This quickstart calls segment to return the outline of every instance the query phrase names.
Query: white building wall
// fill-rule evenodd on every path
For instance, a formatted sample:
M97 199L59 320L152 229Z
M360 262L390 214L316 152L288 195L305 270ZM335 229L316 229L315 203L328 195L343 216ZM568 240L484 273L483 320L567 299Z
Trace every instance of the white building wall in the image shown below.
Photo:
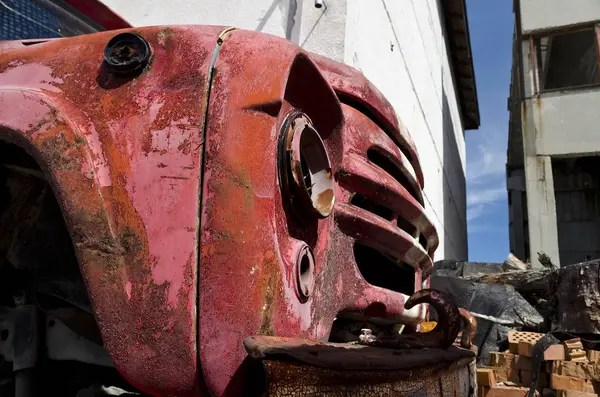
M326 7L315 9L313 0L172 0L168 2L153 0L103 0L106 4L135 26L174 24L203 24L233 26L272 34L290 39L308 50L348 64L358 69L387 97L410 132L417 146L425 177L426 210L437 228L440 238L436 259L467 259L466 206L465 172L466 166L464 137L444 33L440 0L325 0Z
M520 0L520 6L522 33L527 34L540 30L546 30L558 27L562 27L600 20L600 2L595 0Z
M600 113L596 110L600 108L600 93L597 87L591 88L567 91L542 93L539 97L526 100L527 108L527 116L533 120L536 154L551 156L567 156L572 157L590 155L598 155L600 151L600 141L598 137L598 127L600 123Z

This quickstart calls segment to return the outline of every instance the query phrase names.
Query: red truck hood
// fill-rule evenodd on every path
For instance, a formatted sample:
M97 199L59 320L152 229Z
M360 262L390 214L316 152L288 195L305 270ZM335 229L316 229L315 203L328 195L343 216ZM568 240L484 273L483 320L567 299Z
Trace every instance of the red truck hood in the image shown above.
M417 322L424 317L424 310L404 312L405 294L366 283L353 254L353 244L360 242L415 267L414 287L420 289L431 269L431 258L438 242L435 229L424 214L422 198L423 177L414 144L383 96L356 70L304 51L291 42L258 33L214 27L177 26L130 29L148 41L152 52L149 66L133 79L112 78L103 67L103 52L108 41L123 30L24 45L14 42L0 43L0 139L16 143L34 156L48 175L68 226L105 345L119 371L136 386L155 395L190 395L203 391L219 394L236 393L235 375L246 356L241 343L247 335L265 334L327 340L335 317L346 311ZM330 217L297 223L290 218L278 175L278 138L287 116L296 109L309 116L330 154L335 182L335 206ZM300 300L295 293L294 260L304 245L314 254L314 290L308 300ZM395 214L388 220L351 203L356 193L383 204ZM366 153L375 148L403 173L405 180L380 169ZM407 220L412 226L404 230L397 217Z

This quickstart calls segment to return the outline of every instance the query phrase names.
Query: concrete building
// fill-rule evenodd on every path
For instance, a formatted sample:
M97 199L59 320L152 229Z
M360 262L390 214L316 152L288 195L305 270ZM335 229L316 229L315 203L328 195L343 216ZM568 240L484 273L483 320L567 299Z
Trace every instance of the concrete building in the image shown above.
M425 178L426 210L437 228L441 239L436 259L467 259L466 190L465 182L466 160L464 130L479 128L479 114L470 46L465 0L252 0L173 0L167 1L145 0L128 1L118 0L101 1L133 26L176 24L203 24L231 26L268 33L292 40L307 50L350 65L362 71L388 99L413 136L420 155ZM35 0L42 2L65 2L77 7L85 2L74 0Z
M598 24L600 20L600 3L594 0L514 0L515 25L511 90L508 105L510 112L507 175L510 216L510 244L512 252L521 259L530 259L534 265L540 265L537 253L544 252L555 265L566 265L600 257L600 138L597 131L600 124L600 105L599 45Z

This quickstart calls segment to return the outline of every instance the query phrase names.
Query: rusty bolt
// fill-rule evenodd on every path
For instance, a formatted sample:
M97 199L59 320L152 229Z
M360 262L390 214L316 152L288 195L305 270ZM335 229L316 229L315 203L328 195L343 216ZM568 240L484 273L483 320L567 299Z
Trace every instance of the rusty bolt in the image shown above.
M145 68L149 62L151 54L151 50L147 41L139 35L131 33L121 33L112 38L106 45L104 53L104 61L110 70L118 74L133 74L141 72Z
M296 269L297 290L300 300L304 302L308 300L314 290L315 278L315 267L313 254L309 246L305 244L303 244L298 251L296 258L295 271Z
M368 343L376 341L376 337L372 334L372 330L367 328L364 329L361 329L361 334L359 337L359 341L364 343Z

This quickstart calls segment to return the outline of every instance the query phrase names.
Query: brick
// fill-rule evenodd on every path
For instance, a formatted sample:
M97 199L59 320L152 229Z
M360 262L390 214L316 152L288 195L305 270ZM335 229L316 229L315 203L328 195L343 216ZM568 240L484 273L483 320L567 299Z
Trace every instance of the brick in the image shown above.
M509 352L513 354L518 354L518 339L514 338L511 341L511 334L510 332L508 337L509 345Z
M503 367L507 366L510 367L514 366L515 356L510 353L490 352L489 357L489 366L498 367Z
M571 361L581 362L588 363L588 361L586 353L584 350L578 350L574 351L568 352L568 359Z
M502 381L509 381L518 382L518 371L514 368L515 362L515 356L510 353L502 353L494 352L490 354L490 364L494 363L495 365L481 368L492 368L495 372L497 380Z
M516 354L521 354L518 350L518 346L521 341L525 342L529 342L534 345L540 339L544 336L544 334L529 332L512 331L508 333L509 349L511 353Z
M518 370L526 370L531 371L533 368L533 362L532 358L524 356L518 355L514 357L515 363L514 367Z
M527 397L529 388L517 387L509 387L497 386L491 388L485 397Z
M496 376L494 370L490 368L478 368L477 371L477 382L479 386L495 386L497 382L496 380Z
M520 335L523 333L521 333L516 331L512 331L508 333L508 337L509 349L510 353L514 354L518 354L518 344L521 339Z
M518 353L520 356L531 357L533 356L533 349L534 347L536 342L526 341L520 341L518 344Z
M562 361L556 363L556 373L560 375L571 376L596 381L600 381L600 365L596 364L591 364L580 362L566 361Z
M597 385L590 381L580 378L555 374L551 374L551 385L553 389L560 390L569 390L585 392L590 393L594 393Z
M519 381L518 371L513 367L493 367L497 380L505 382L505 381L509 381L513 382L518 383Z
M565 349L563 345L561 344L557 344L549 347L545 350L544 355L544 360L549 361L565 360L566 356L565 353Z
M556 361L552 362L552 369L550 373L555 373L560 374L560 370L562 361Z
M590 363L600 363L600 351L592 350L588 350L587 352L587 356Z
M575 338L563 342L566 351L566 355L569 360L576 361L586 362L588 361L586 353L580 339L579 338Z
M596 397L599 396L595 393L589 393L576 391L568 390L562 390L558 392L557 397Z

